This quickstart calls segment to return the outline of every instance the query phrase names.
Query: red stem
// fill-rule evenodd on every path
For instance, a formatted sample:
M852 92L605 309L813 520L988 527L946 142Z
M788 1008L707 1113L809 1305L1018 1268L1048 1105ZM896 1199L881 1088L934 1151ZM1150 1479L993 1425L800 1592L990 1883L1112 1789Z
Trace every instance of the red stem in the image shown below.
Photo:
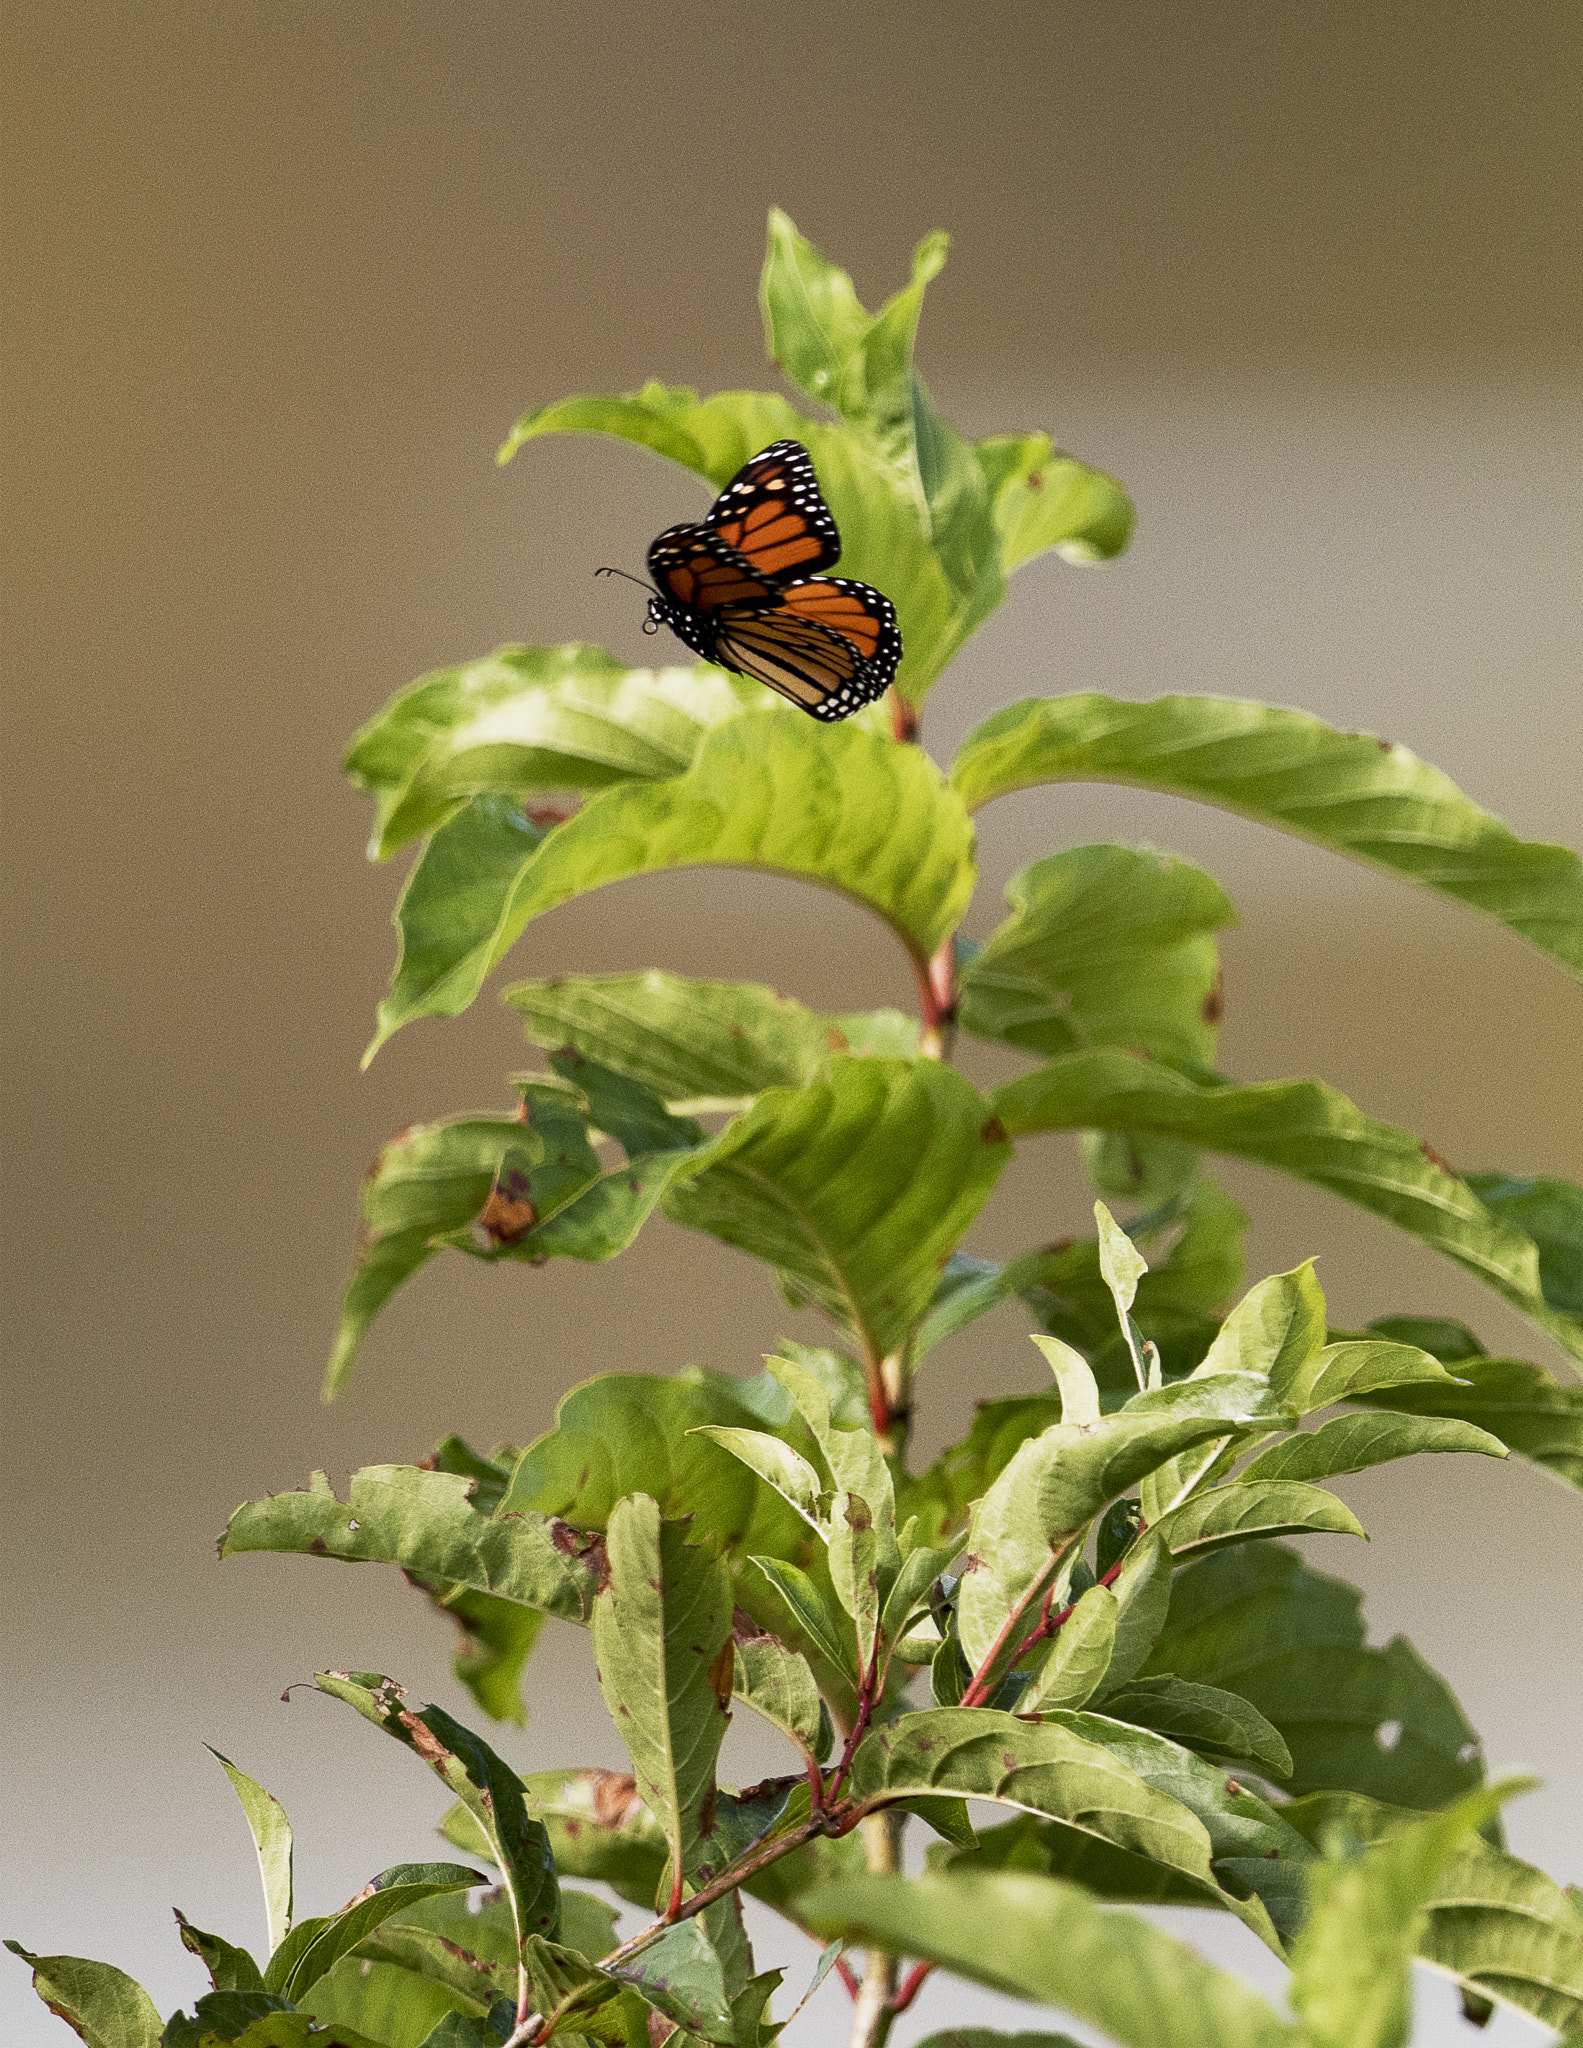
M860 1987L860 1981L843 1957L837 1957L835 1967L851 1999L856 2000Z
M1006 1667L1009 1671L1037 1644L1057 1633L1074 1611L1077 1601L1071 1603L1054 1615L1050 1612L1055 1590L1053 1584L1045 1596L1039 1622L1022 1642ZM999 1649L1002 1638L998 1638L959 1703L964 1706L981 1706L990 1688L986 1674ZM1126 1561L1125 1555L1096 1583L1109 1588L1119 1575ZM1148 1525L1140 1521L1137 1534L1141 1535Z
M899 1988L891 2005L892 2012L899 2015L907 2011L934 1966L927 1962L920 1962L913 1966Z

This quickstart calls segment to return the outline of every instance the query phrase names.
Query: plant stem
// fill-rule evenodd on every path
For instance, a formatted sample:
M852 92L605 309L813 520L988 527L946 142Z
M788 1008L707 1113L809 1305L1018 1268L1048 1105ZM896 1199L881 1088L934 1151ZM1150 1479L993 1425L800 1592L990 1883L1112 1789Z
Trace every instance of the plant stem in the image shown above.
M897 1960L893 1954L871 1946L866 1953L865 1970L856 2001L849 2048L884 2048L896 2015ZM869 1815L860 1823L868 1871L877 1874L894 1874L899 1867L900 1816L882 1810Z

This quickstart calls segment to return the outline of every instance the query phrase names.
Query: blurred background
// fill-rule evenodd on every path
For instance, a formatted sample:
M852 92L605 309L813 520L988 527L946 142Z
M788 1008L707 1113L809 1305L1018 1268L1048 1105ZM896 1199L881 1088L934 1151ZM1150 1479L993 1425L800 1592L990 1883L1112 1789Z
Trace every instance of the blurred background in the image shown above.
M707 503L697 479L615 442L547 441L497 472L491 453L520 410L657 376L710 389L768 382L755 298L767 206L778 202L878 305L922 232L949 228L952 262L929 294L919 359L941 405L970 433L1043 427L1135 493L1137 542L1110 568L1033 564L930 702L923 737L940 758L990 709L1034 691L1215 691L1277 700L1408 743L1528 837L1579 842L1583 20L1571 3L1026 5L590 6L384 0L9 0L5 9L6 557L6 1886L0 1932L130 1969L166 2012L204 1987L169 1907L244 1943L261 1935L252 1851L208 1740L280 1794L297 1825L300 1906L330 1911L384 1864L428 1854L440 1787L348 1713L282 1687L328 1665L383 1669L464 1714L446 1631L392 1575L212 1553L238 1500L424 1450L443 1431L526 1442L568 1386L600 1369L751 1368L779 1332L816 1338L748 1261L659 1221L612 1267L433 1268L382 1319L340 1404L316 1399L365 1161L403 1123L504 1101L522 1040L498 1005L403 1032L365 1077L356 1068L392 959L396 871L365 866L366 807L337 777L344 740L400 684L500 642L587 638L644 661L641 599L591 570L640 564L649 537ZM1583 989L1478 917L1221 816L1129 791L1076 789L1019 796L983 821L982 936L1016 867L1062 842L1142 837L1206 862L1243 906L1226 957L1225 1067L1242 1080L1318 1071L1461 1166L1583 1175ZM1509 1816L1517 1851L1579 1881L1583 1502L1516 1461L1426 1459L1342 1484L1374 1540L1312 1543L1311 1560L1365 1585L1374 1640L1404 1629L1458 1690L1496 1765L1536 1768L1548 1782ZM828 1008L911 999L904 966L845 903L781 882L691 874L602 892L535 925L503 975L644 967L755 977ZM1452 1268L1331 1200L1248 1169L1224 1177L1254 1209L1252 1276L1316 1253L1337 1322L1433 1308L1556 1368L1560 1354ZM580 1639L552 1624L531 1674L532 1722L501 1745L523 1767L620 1760ZM1011 1313L938 1355L922 1391L925 1453L957 1434L978 1395L1037 1384L1043 1369ZM1081 1228L1090 1198L1065 1141L1030 1145L973 1235L990 1255ZM1035 2026L1030 2010L931 1985L896 2042L969 2015ZM0 2033L28 2047L65 2038L5 1957ZM1198 1945L1273 1982L1281 1974L1236 1927L1178 1914ZM1419 2043L1462 2037L1448 1988L1424 1982ZM843 1998L832 1979L792 2039L841 2039ZM769 1745L735 1729L733 1770L779 1769ZM770 1936L767 1959L811 1964L808 1944ZM1506 2016L1483 2039L1542 2038Z

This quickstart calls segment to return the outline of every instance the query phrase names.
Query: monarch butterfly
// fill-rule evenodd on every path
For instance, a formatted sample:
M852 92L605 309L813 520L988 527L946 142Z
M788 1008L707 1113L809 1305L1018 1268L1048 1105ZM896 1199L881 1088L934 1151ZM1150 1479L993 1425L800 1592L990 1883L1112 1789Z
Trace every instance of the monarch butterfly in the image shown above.
M840 534L819 489L812 461L801 443L785 438L761 450L734 476L701 522L674 526L658 535L646 555L657 593L650 597L645 631L665 625L704 659L758 680L818 719L837 722L881 696L891 681L903 649L894 607L881 592L859 581L820 574L840 559Z

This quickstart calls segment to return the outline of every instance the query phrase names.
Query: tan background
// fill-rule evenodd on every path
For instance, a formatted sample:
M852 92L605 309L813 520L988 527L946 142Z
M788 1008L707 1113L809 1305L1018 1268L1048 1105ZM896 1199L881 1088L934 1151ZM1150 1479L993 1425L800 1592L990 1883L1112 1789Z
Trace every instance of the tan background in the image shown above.
M712 388L766 380L753 289L772 200L881 299L925 229L953 230L952 264L930 293L921 357L942 404L970 430L1044 426L1130 483L1141 509L1136 549L1110 570L1033 566L932 703L925 735L941 756L988 709L1030 691L1212 689L1285 701L1404 740L1531 836L1579 840L1579 16L1573 5L1345 5L673 7L11 1L6 8L7 404L7 1568L5 1933L120 1961L169 2008L201 1986L170 1932L170 1904L241 1941L259 1933L246 1839L206 1739L278 1790L298 1823L300 1901L326 1911L386 1862L424 1855L438 1788L352 1718L280 1687L328 1663L387 1668L458 1709L444 1637L393 1579L274 1559L214 1564L209 1541L239 1498L421 1449L446 1428L525 1440L567 1385L601 1368L744 1367L789 1323L765 1275L661 1223L609 1269L434 1270L386 1317L337 1409L314 1398L365 1159L399 1123L500 1100L521 1043L496 1005L402 1035L364 1079L355 1065L389 966L395 871L363 868L364 807L336 779L344 737L410 676L501 641L588 637L641 660L640 601L589 576L704 502L692 479L614 443L544 443L498 474L490 451L524 406L659 376ZM1513 938L1318 853L1166 800L1088 789L1014 799L986 822L980 933L1016 864L1073 838L1146 835L1214 865L1245 907L1227 952L1226 1067L1244 1079L1318 1069L1461 1164L1583 1174L1583 994ZM1403 1627L1457 1686L1497 1765L1533 1765L1550 1783L1511 1817L1517 1847L1579 1880L1580 1503L1526 1468L1426 1459L1346 1486L1375 1541L1312 1554L1367 1586L1376 1639ZM899 962L848 907L784 884L695 875L601 894L537 926L512 971L645 966L753 975L830 1006L908 998ZM1319 1251L1338 1320L1438 1305L1527 1356L1556 1354L1460 1276L1328 1200L1248 1171L1227 1178L1259 1204L1255 1272ZM524 1766L618 1755L571 1636L534 1665L534 1724L502 1744ZM1067 1146L1023 1157L973 1240L1006 1253L1080 1224L1084 1195ZM925 1444L944 1442L980 1393L1032 1382L1035 1359L1011 1316L933 1366ZM9 1958L0 1985L7 2039L61 2039ZM967 2009L942 1990L919 2003L898 2044ZM1459 2034L1443 1987L1428 1989L1420 2042ZM838 2039L841 1996L830 1986L800 2038ZM1255 1966L1232 1930L1197 1919L1193 1938ZM1538 2038L1504 2018L1485 2040Z

